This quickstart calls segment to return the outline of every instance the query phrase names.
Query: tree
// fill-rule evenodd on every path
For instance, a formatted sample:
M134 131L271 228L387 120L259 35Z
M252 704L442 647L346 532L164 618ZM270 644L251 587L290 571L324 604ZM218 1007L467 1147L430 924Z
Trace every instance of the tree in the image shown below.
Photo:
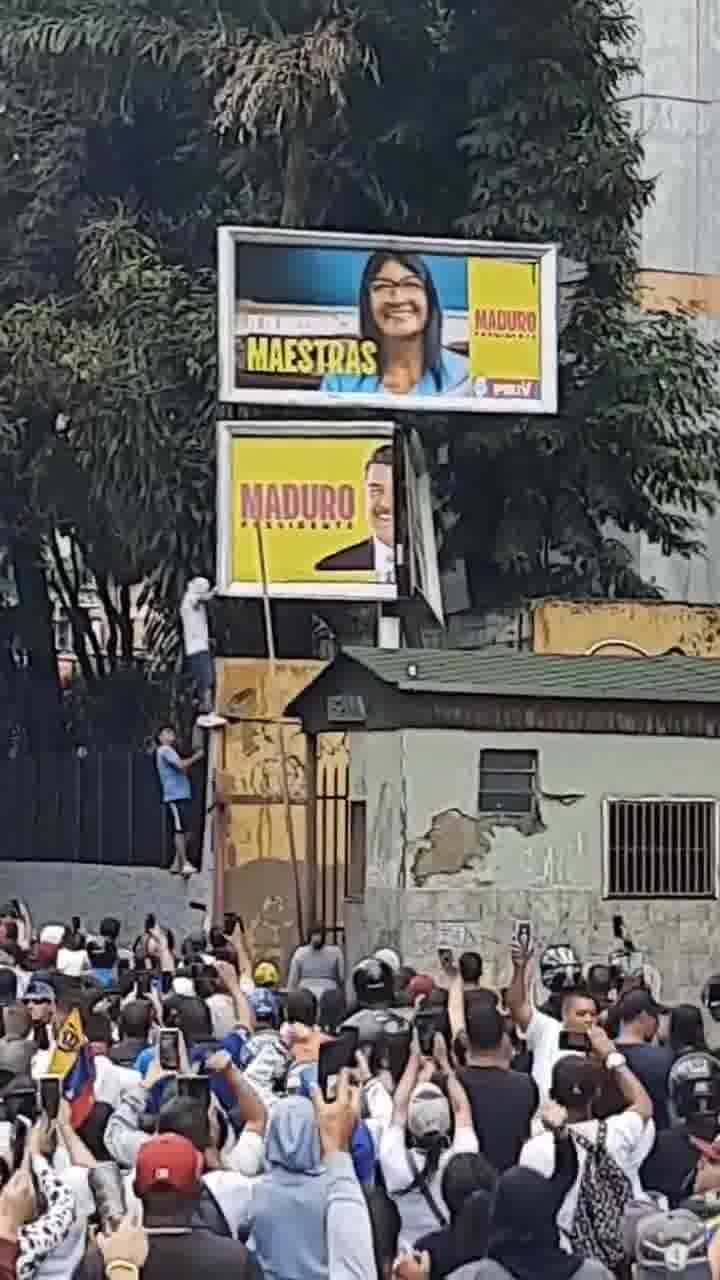
M641 311L636 289L638 224L653 197L653 183L641 178L642 147L619 98L624 84L637 69L629 53L636 30L622 0L542 0L511 5L494 0L483 7L484 59L471 80L472 122L462 141L473 181L469 211L460 224L477 237L556 241L580 278L566 294L566 322L560 338L561 409L556 419L509 418L491 427L466 424L457 453L455 501L462 515L449 544L467 555L479 599L549 593L648 594L617 532L641 531L667 553L690 554L701 546L692 517L715 506L714 483L720 459L714 418L720 409L716 373L719 349L698 336L690 314Z

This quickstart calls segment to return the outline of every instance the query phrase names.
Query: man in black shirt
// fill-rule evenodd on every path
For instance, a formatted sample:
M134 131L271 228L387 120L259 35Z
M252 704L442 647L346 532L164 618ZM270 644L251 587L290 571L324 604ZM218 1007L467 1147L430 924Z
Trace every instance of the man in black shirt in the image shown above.
M672 1066L668 1080L668 1091L673 1110L679 1121L674 1127L658 1133L654 1146L641 1169L641 1181L646 1190L665 1194L672 1209L693 1194L720 1189L720 1149L716 1145L720 1112L720 1064L710 1053L698 1051L682 1055Z
M668 1129L670 1122L668 1108L668 1078L674 1055L669 1047L652 1043L657 1033L660 1011L650 992L644 989L636 989L623 996L617 1007L620 1024L620 1033L615 1042L617 1048L626 1058L628 1067L643 1085L653 1101L655 1126L657 1131ZM614 1091L617 1096L613 1098L613 1086L609 1085L602 1110L596 1108L595 1113L599 1118L617 1113L625 1107L618 1090Z
M537 1087L530 1077L511 1070L512 1052L503 1017L493 1001L474 995L466 1001L465 1017L467 1041L467 1065L458 1075L468 1095L481 1152L499 1174L517 1163L522 1147L530 1136L531 1122L539 1101Z

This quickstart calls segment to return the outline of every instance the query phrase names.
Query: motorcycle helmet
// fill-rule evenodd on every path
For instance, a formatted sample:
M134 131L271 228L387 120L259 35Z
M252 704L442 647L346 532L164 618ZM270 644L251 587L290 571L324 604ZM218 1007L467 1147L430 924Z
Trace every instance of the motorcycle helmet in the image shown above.
M542 982L548 991L555 993L573 990L582 983L582 966L573 948L566 944L553 944L545 949L540 960L540 971Z
M703 1051L693 1051L680 1056L673 1064L668 1075L668 1094L671 1107L677 1117L685 1121L706 1116L717 1116L720 1112L720 1062L710 1053Z
M391 1005L394 997L394 981L392 969L386 962L375 957L370 957L358 963L353 972L353 984L356 1000L361 1007L374 1008Z

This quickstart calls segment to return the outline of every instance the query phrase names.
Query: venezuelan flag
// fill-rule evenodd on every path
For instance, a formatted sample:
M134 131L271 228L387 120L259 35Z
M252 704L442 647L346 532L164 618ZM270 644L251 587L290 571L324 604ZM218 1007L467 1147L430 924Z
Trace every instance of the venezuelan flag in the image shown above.
M63 1076L63 1095L70 1105L72 1126L77 1130L87 1119L95 1104L94 1091L94 1066L89 1045L84 1034L79 1009L73 1009L63 1024L49 1066L49 1073Z

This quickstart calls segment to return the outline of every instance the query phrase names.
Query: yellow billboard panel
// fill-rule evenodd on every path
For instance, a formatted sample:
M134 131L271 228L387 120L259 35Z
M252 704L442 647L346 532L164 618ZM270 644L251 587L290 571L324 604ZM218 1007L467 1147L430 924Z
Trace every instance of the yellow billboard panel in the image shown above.
M645 657L665 655L669 653L717 659L720 655L720 607L658 601L578 601L542 600L532 607L532 651L546 654Z
M225 594L261 596L265 579L269 596L391 600L397 598L395 505L396 497L395 458L392 433L372 428L333 435L299 431L251 433L225 423L219 451L220 479L218 581Z
M541 314L540 269L537 261L515 262L502 259L468 259L468 275L470 370L472 379L492 381L539 382L541 377Z

